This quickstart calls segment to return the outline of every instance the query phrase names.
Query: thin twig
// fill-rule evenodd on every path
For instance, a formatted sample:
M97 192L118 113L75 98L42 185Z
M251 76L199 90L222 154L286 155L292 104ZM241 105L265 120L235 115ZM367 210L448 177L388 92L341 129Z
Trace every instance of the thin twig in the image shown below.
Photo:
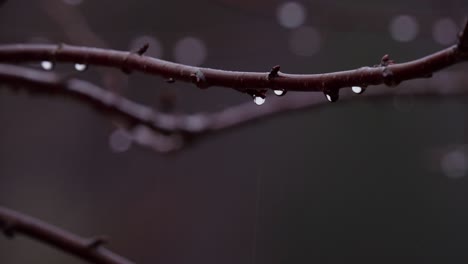
M11 84L8 87L12 89L25 89L32 94L54 95L67 96L90 105L103 112L121 118L129 128L138 125L143 125L163 134L171 134L176 132L183 133L192 133L197 130L182 122L177 122L170 115L157 112L148 107L135 103L131 101L88 82L76 79L65 79L54 73L50 72L45 72L17 66L0 64L0 83Z
M194 83L197 87L204 88L212 86L219 86L231 88L241 91L271 89L281 89L293 91L313 91L332 92L342 88L354 86L366 87L370 85L384 84L394 86L404 81L419 78L428 78L435 72L460 62L468 60L468 52L465 45L468 38L467 29L468 23L460 34L459 43L450 47L421 58L404 63L381 64L370 67L366 66L353 70L319 74L288 74L279 72L279 66L274 67L274 71L262 72L240 72L189 66L170 62L130 52L68 45L64 44L56 45L18 44L0 46L0 62L7 62L14 63L47 60L55 62L63 62L80 63L85 60L89 65L96 65L113 67L125 70L126 72L139 71L177 80Z
M188 143L193 143L208 136L222 132L279 114L321 106L328 103L322 96L315 93L291 93L286 96L273 98L260 107L251 102L230 107L214 113L180 114L172 114L160 112L134 102L85 81L72 79L64 79L54 73L35 70L17 66L0 64L0 83L9 84L4 88L17 89L24 89L35 95L55 95L66 96L92 106L101 112L117 118L122 121L130 131L134 141L142 145L152 148L160 152L176 151ZM347 90L342 96L342 101L355 101L361 98L388 98L395 95L402 96L406 95L422 97L427 96L451 96L468 93L468 89L462 89L467 82L462 73L451 73L448 78L454 81L457 85L436 83L437 79L423 85L418 84L413 87L405 86L402 95L400 89L372 89L363 95L354 95Z
M109 46L103 38L96 33L88 22L85 16L82 15L79 8L68 4L64 1L58 0L42 0L37 2L47 17L53 20L56 25L58 25L63 34L69 42L75 45L85 45L103 48L109 48ZM102 68L98 70L102 76L102 84L106 89L111 90L117 93L121 93L126 85L128 77L110 69ZM87 64L86 57L84 60L75 62L82 64Z
M63 251L92 263L113 264L131 264L132 262L116 254L96 243L97 239L86 239L64 230L35 218L28 216L4 207L0 206L0 228L8 237L12 238L17 234L22 234L41 241L62 250Z

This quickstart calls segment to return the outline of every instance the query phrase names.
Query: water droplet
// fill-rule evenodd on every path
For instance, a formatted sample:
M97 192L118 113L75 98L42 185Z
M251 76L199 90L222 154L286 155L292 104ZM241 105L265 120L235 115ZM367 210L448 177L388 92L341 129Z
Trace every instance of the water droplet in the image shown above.
M324 92L326 99L330 102L335 102L339 99L339 95L338 90L334 91L328 91Z
M364 87L356 86L352 86L352 91L357 94L361 94L364 93L365 89Z
M86 70L88 66L85 64L76 63L74 66L75 70L82 72Z
M53 70L54 66L54 64L50 61L42 61L41 64L40 64L43 69L48 71Z
M261 96L254 95L253 97L254 99L254 103L258 105L261 105L265 103L266 99L265 97Z
M274 94L278 96L282 96L286 94L287 91L283 89L275 89L274 92Z

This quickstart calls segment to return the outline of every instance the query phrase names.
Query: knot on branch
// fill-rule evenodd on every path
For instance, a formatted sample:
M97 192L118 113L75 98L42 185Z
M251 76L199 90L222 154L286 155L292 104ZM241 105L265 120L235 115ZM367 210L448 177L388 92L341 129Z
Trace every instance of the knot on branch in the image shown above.
M141 56L145 53L146 53L149 48L149 43L145 43L144 45L140 47L137 51L130 51L125 57L122 63L122 65L121 70L126 74L131 74L132 72L132 71L128 65L128 61L130 56L134 54L138 54L136 55ZM144 65L144 70L146 71L147 64Z
M274 78L279 76L278 74L280 69L280 65L277 65L273 67L272 68L268 74L267 76L267 80L272 80Z
M109 240L110 239L106 236L96 236L98 237L91 238L87 243L87 247L91 249L95 249L105 244L108 244Z
M143 46L138 49L136 53L140 56L141 56L147 51L149 47L149 43L145 43Z
M199 69L198 68L195 72L190 74L190 77L192 81L197 87L201 89L205 89L209 87L205 76L203 72Z
M385 54L382 58L379 66L383 66L384 67L391 65L395 63L394 60L390 59L390 56L387 54Z
M382 72L383 81L386 85L391 87L396 86L400 83L395 77L393 72L387 67L385 67Z

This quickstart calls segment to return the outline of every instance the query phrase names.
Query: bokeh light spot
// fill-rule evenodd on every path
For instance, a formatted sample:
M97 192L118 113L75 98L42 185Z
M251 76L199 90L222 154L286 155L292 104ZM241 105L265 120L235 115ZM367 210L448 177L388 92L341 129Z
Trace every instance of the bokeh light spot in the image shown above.
M175 46L174 51L174 57L176 61L180 63L194 66L198 66L204 63L206 58L207 52L205 45L203 41L197 38L193 37L185 37L178 41Z
M414 17L406 15L399 15L401 16L394 17L391 22L389 27L390 33L393 39L400 42L407 42L411 41L415 39L419 31L419 27L418 23Z
M300 26L304 23L306 17L306 13L305 9L300 3L294 2L285 2L278 7L277 12L277 17L278 21L283 27L288 28L296 28Z
M320 34L315 28L311 27L301 27L294 30L291 35L289 41L290 48L293 53L300 56L312 56L320 50L321 43L321 39Z
M109 137L109 146L112 151L118 153L124 152L130 149L132 142L132 140L128 132L122 129L116 129Z
M432 31L432 35L434 39L435 42L442 45L446 45L453 44L455 43L457 38L458 28L456 23L453 19L449 18L441 18L434 23Z

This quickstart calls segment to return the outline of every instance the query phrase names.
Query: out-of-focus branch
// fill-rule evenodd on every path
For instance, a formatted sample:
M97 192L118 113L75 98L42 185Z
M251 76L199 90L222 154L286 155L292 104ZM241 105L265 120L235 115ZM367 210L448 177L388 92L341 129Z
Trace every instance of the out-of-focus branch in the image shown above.
M192 133L196 130L185 122L176 122L173 118L166 114L155 112L150 108L140 105L88 82L76 79L69 79L63 78L56 74L51 72L45 72L16 66L0 64L0 83L5 83L13 89L25 89L32 94L57 95L70 97L92 106L98 110L104 113L121 118L129 128L138 125L143 125L163 134L171 134L176 132L183 133Z
M92 106L103 113L118 118L128 129L132 138L135 142L160 152L168 152L177 150L190 143L194 143L206 137L260 120L280 114L320 106L326 103L322 96L315 93L292 93L284 97L273 98L267 103L259 107L250 102L227 108L214 113L180 114L171 114L159 112L148 107L136 103L85 81L73 79L65 79L52 72L47 72L9 65L0 65L0 83L4 83L12 89L25 89L32 94L55 95L66 96ZM355 95L348 91L343 94L342 101L354 101L364 98L388 98L395 95L402 96L410 95L416 97L441 96L452 96L468 93L468 89L462 89L468 83L464 74L452 74L447 79L454 81L455 85L437 83L438 79L432 80L429 84L409 86L404 87L403 93L398 89L373 89L364 95ZM449 74L445 71L441 76Z
M53 20L59 27L68 40L75 45L84 45L84 44L95 47L108 48L109 46L104 39L95 33L84 16L82 15L77 7L67 4L61 0L41 0L39 3L43 10L47 15L47 17ZM102 68L100 71L102 75L103 85L106 89L119 93L124 89L128 77L110 69Z
M67 253L93 263L112 264L131 264L132 262L118 255L103 247L102 244L106 242L104 238L100 237L86 239L47 223L4 207L0 206L0 228L6 236L12 238L17 234L22 234L53 246Z
M139 71L146 73L158 75L175 80L190 82L201 88L206 88L212 86L219 86L232 88L237 90L254 94L260 94L266 89L278 89L296 91L321 91L337 97L339 89L354 86L366 87L370 85L385 84L391 86L397 85L403 81L419 78L428 78L435 72L460 62L468 60L468 52L466 45L468 34L466 34L468 23L460 35L460 40L458 44L434 53L422 58L404 63L394 63L387 55L383 57L379 65L372 67L363 67L353 70L319 74L288 74L280 72L279 66L275 66L268 72L239 72L189 66L170 62L150 57L137 53L95 48L74 46L62 44L58 45L46 45L20 44L0 46L0 62L25 62L46 60L56 62L66 62L114 67L124 70L124 72Z

